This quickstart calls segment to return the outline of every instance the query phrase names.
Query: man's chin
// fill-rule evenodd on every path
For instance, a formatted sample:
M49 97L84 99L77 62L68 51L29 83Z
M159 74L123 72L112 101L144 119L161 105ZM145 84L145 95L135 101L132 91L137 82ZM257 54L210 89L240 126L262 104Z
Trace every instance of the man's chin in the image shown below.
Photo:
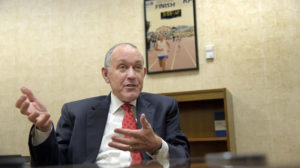
M125 93L124 97L123 95L122 98L123 96L122 101L128 103L133 101L137 99L140 93L135 93L137 92L133 93L132 93L128 92L130 93Z

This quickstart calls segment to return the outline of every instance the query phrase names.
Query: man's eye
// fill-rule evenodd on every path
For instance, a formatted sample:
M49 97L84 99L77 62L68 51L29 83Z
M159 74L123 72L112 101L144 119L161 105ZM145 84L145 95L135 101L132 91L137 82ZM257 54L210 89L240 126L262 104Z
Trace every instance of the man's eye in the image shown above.
M142 65L137 65L136 64L135 69L140 70L143 68Z
M120 64L119 69L124 70L126 69L126 66L125 65L121 65Z

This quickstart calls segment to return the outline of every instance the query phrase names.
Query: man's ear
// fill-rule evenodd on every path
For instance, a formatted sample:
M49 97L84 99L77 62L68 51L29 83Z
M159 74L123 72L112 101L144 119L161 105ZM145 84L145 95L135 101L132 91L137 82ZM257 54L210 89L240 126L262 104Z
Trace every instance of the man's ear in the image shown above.
M110 81L108 75L108 69L107 69L103 67L101 70L102 71L102 75L106 83L110 83Z
M144 67L144 77L146 75L147 71L146 72L146 67Z

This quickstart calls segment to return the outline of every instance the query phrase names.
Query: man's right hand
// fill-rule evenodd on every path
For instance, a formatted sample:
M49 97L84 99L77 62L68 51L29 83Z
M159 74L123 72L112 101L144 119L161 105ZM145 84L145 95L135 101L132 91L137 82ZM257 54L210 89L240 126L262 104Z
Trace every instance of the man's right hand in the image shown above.
M47 132L51 130L52 125L52 121L48 112L45 106L37 99L29 88L23 87L22 86L21 91L24 94L17 100L16 104L16 107L20 109L20 112L24 115L26 115L31 122L40 130L44 132Z

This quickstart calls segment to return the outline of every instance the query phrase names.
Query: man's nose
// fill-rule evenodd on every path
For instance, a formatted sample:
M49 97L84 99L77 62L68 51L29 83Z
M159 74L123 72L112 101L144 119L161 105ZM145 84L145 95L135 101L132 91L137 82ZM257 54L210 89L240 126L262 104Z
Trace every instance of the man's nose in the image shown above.
M135 78L136 78L136 73L134 69L132 68L134 67L130 67L127 72L127 73L128 78L132 78L130 79Z

